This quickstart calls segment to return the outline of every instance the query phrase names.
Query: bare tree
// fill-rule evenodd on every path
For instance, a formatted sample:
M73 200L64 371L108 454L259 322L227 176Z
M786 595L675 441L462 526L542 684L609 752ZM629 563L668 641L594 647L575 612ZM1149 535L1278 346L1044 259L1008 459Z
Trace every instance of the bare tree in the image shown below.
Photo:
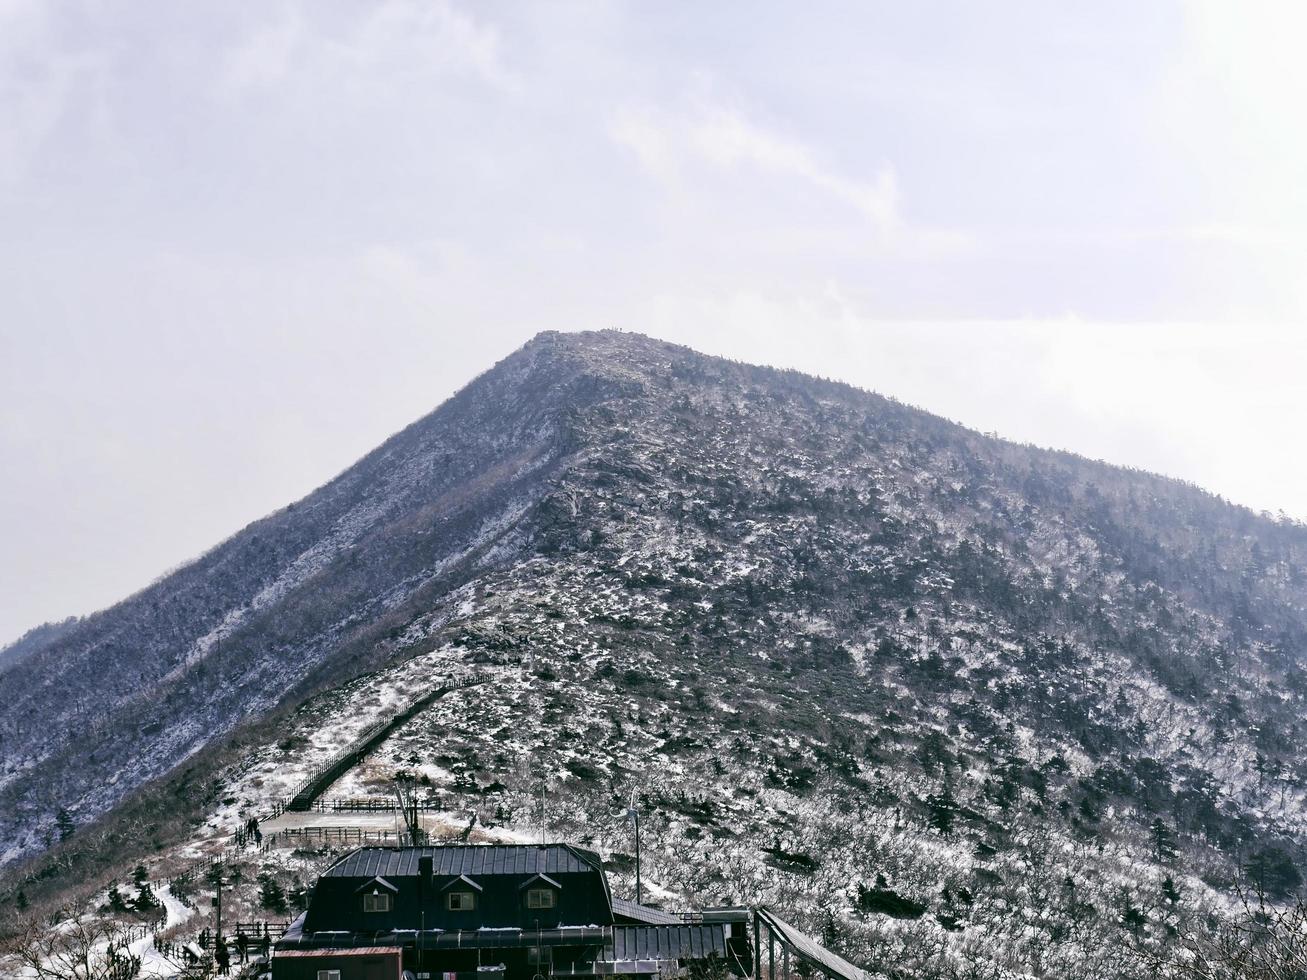
M0 942L0 964L7 961L39 980L131 980L140 974L141 958L129 951L128 928L113 920L82 911L52 926L33 919L17 922L11 933Z
M1304 980L1307 976L1307 903L1300 897L1291 904L1276 905L1260 889L1251 891L1239 886L1236 890L1240 903L1239 914L1231 921L1217 924L1211 931L1190 932L1183 936L1170 970L1171 975L1186 980Z

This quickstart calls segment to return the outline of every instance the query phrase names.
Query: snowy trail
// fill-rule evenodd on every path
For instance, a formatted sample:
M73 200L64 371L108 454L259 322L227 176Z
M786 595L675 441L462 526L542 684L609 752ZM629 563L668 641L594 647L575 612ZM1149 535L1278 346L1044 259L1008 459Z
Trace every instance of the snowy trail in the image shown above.
M178 966L163 956L155 949L152 936L148 935L129 944L131 954L141 957L141 976L149 978L172 976L178 972ZM168 885L161 885L156 890L156 896L162 904L166 912L166 920L159 931L184 923L195 914L195 910L186 905L174 895Z

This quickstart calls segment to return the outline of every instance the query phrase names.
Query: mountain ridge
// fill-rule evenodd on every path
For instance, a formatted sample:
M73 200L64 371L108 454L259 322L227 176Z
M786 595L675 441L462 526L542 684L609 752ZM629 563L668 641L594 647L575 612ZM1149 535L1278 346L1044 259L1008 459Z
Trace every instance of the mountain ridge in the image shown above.
M985 924L992 961L1046 959L1022 933L1081 928L1092 905L1095 942L1110 934L1113 903L1170 873L1190 904L1152 912L1159 938L1183 916L1215 907L1249 855L1280 853L1302 866L1307 770L1302 719L1307 690L1307 528L1262 518L1182 482L1002 441L849 385L714 358L636 335L607 332L540 336L296 506L255 523L118 614L73 632L0 674L0 721L10 725L71 690L50 674L52 660L77 657L87 672L133 669L147 681L148 711L131 685L93 739L102 754L78 768L82 712L56 717L73 735L40 759L7 737L0 800L13 859L38 851L60 805L83 826L190 757L241 731L243 718L304 703L251 743L241 762L204 762L199 833L219 835L267 805L328 734L422 689L428 674L471 667L496 673L492 691L444 698L389 739L381 762L343 777L338 795L374 793L396 767L416 766L460 806L519 831L531 812L529 768L554 773L569 814L554 829L616 849L620 840L586 819L632 790L642 794L666 886L687 897L778 902L817 926L828 915L858 961L873 966L918 940L947 958L961 954L947 922ZM875 918L889 889L930 913L898 927ZM1083 898L1067 898L1035 874L1036 862L1082 881ZM152 626L145 653L113 648L115 626ZM1148 858L1152 820L1172 836L1183 859ZM70 774L33 802L27 799L54 767ZM108 765L125 784L96 795ZM1059 964L1090 955L1079 938Z

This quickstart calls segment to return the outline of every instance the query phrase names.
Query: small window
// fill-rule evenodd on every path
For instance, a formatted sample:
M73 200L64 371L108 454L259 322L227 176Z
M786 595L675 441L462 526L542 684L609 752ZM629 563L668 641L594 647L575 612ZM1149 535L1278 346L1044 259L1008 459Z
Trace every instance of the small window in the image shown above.
M527 899L526 903L528 909L546 909L553 908L556 903L555 893L552 889L544 888L532 888L527 891Z
M387 912L391 910L391 895L387 893L378 893L376 894L365 894L363 897L363 910L366 912Z
M475 909L475 894L470 891L452 891L447 894L447 908L451 911L466 911Z
M317 970L317 980L341 980L341 970Z

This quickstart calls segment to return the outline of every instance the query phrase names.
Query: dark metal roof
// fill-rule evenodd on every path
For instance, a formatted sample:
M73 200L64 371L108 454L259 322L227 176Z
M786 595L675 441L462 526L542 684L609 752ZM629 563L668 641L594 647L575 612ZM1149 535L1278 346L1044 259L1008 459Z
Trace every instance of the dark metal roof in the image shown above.
M441 887L441 892L456 887L469 887L474 889L479 892L483 890L482 886L474 880L465 875L459 875L458 877L451 880Z
M324 877L364 877L385 876L391 878L417 875L420 857L430 857L433 862L433 874L437 876L479 876L503 874L522 875L596 872L602 864L596 854L569 845L556 844L542 847L538 845L449 845L426 847L383 848L379 847L361 848L345 856L324 873Z
M398 946L369 946L367 947L353 947L335 948L328 951L333 956L352 956L401 955L403 950ZM323 955L324 951L320 949L283 949L277 951L276 957L308 957L319 958Z
M821 946L801 931L780 919L767 909L759 908L757 912L758 919L799 957L828 975L843 980L872 980L869 974Z
M638 922L653 925L681 925L683 921L680 916L623 899L615 897L611 899L612 910L615 915L634 920Z
M715 953L724 957L726 952L726 939L724 925L686 925L674 926L660 925L656 926L616 926L612 928L612 941L603 958L613 960L665 960L689 958L703 958Z
M545 874L541 873L535 875L518 886L520 890L535 886L541 882L552 887L557 888L561 887L557 881Z

